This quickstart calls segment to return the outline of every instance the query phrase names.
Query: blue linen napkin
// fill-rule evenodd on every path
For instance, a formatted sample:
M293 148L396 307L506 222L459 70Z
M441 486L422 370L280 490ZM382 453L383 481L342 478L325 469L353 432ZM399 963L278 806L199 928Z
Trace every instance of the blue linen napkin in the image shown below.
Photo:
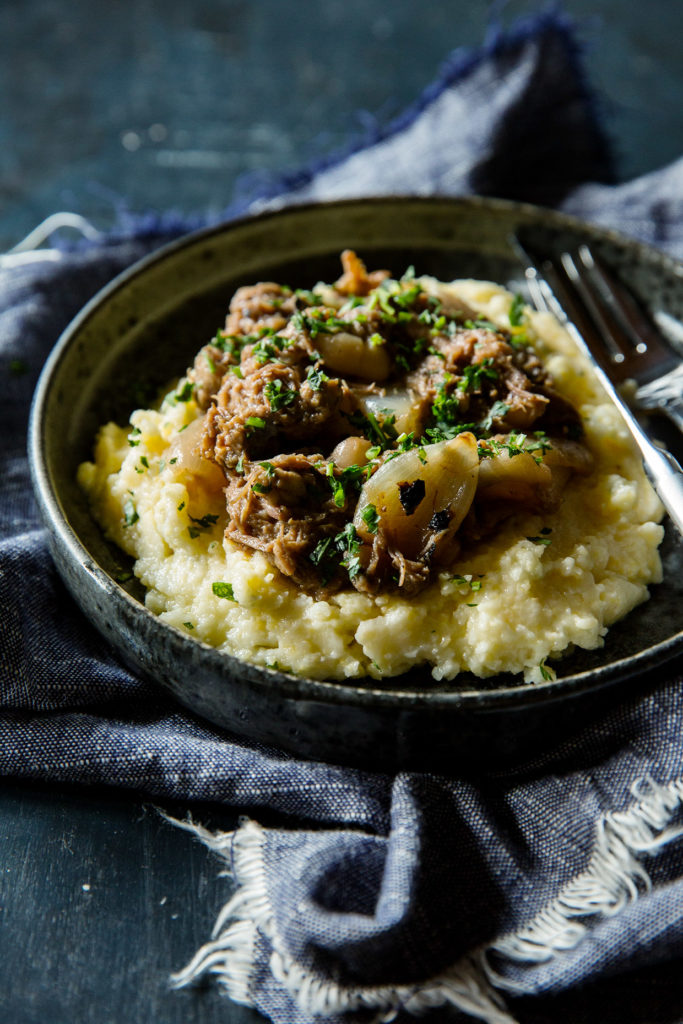
M0 270L0 352L6 399L0 405L2 436L0 591L3 625L0 653L0 772L17 777L130 787L163 798L217 801L266 819L278 814L288 828L246 823L234 833L214 834L186 824L230 864L236 889L218 918L215 935L177 978L179 984L213 973L232 999L254 1006L280 1024L329 1020L388 1020L445 1007L489 1022L671 1020L683 1005L675 961L683 952L683 701L679 664L656 688L625 700L556 751L507 773L442 776L401 772L394 777L304 761L231 739L168 703L156 688L125 670L68 598L52 566L31 494L24 444L29 401L40 367L62 328L97 289L139 256L204 220L173 215L125 216L115 234L76 251L49 250L42 261L10 263ZM683 161L634 183L612 186L610 154L582 73L574 32L561 16L552 13L492 35L480 52L454 56L416 105L387 128L374 130L345 155L276 182L249 184L225 216L307 199L389 192L460 194L473 191L559 206L683 255Z

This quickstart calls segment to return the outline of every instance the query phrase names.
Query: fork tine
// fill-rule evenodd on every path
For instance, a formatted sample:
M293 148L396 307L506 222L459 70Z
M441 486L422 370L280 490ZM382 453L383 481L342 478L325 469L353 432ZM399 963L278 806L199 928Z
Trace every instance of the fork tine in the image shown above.
M598 332L594 322L587 316L585 307L575 301L572 289L562 280L557 268L549 261L538 264L516 236L513 245L525 266L526 277L532 299L539 309L554 313L580 347L594 362L597 374L608 395L620 412L641 454L646 472L679 532L683 536L683 470L672 454L658 447L648 435L618 390L615 381L623 366L607 358L604 345L596 344Z
M636 329L636 323L644 319L629 294L619 286L617 281L595 257L587 244L579 245L577 256L591 278L604 304L608 308L635 350L642 355L647 349L647 344L643 339L643 332Z
M676 366L680 361L678 356L662 338L650 319L643 311L633 296L610 269L603 264L592 252L587 244L583 243L578 249L578 256L600 293L603 302L619 325L624 335L640 358L638 360L639 376L653 369L659 375Z
M593 288L591 279L585 268L581 269L582 264L577 264L572 254L564 251L560 256L560 264L569 281L580 297L597 329L597 338L607 350L612 361L618 364L622 364L631 347L628 340L623 337L600 300L600 293Z

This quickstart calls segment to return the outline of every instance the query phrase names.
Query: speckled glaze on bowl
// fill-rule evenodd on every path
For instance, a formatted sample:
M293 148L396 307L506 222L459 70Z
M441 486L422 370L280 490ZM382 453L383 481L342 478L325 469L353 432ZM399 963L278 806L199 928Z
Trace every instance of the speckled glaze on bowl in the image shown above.
M464 675L449 683L437 683L422 669L385 682L321 682L260 668L221 653L160 622L144 607L142 590L135 579L122 587L114 579L127 564L123 555L104 540L75 481L77 464L90 456L96 429L109 418L122 422L169 378L183 373L197 350L222 323L232 291L239 285L269 278L302 287L338 276L338 253L347 246L356 249L371 266L386 266L399 275L408 265L446 280L460 276L490 279L521 288L522 272L509 241L514 232L541 234L543 245L571 245L586 239L612 264L649 309L683 320L683 267L658 252L574 220L531 207L493 200L388 198L299 207L200 232L171 245L127 271L91 301L62 336L45 367L33 401L29 445L34 486L58 570L80 607L132 668L152 678L189 709L242 738L272 745L298 756L379 768L458 768L533 760L626 690L640 687L683 652L683 547L671 528L664 543L665 583L652 588L651 599L610 630L604 649L574 653L558 663L559 680L531 686L501 675L484 681Z

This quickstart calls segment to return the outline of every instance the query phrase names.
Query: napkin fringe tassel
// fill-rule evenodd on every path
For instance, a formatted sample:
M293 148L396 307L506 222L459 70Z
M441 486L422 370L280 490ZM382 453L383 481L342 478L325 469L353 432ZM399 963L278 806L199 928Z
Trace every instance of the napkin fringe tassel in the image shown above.
M331 1018L358 1009L378 1011L373 1021L388 1023L402 1010L417 1015L435 1007L449 1005L488 1024L516 1024L504 1005L502 993L523 992L522 985L496 972L488 958L491 953L518 963L537 964L578 945L589 927L580 920L614 915L651 888L650 878L639 858L654 854L683 834L683 823L671 824L683 805L683 777L662 786L649 777L636 781L630 789L636 801L627 810L607 812L597 823L595 845L586 869L565 885L556 898L524 927L466 955L448 970L421 983L410 985L349 987L316 976L292 958L279 939L268 895L263 857L265 832L257 822L247 821L234 832L213 834L190 820L176 823L192 832L227 861L238 888L219 914L211 939L171 981L177 988L190 984L211 973L235 1003L257 1006L251 986L258 946L269 948L271 976L283 986L303 1014Z
M207 974L212 974L234 1002L249 1006L256 1006L250 985L257 945L264 939L270 949L270 972L297 1004L302 1012L311 1016L330 1017L361 1009L379 1011L374 1021L388 1024L402 1010L418 1015L433 1007L449 1005L488 1024L515 1024L487 979L481 956L476 954L464 958L447 971L424 984L384 986L345 986L314 976L292 958L279 941L267 892L263 859L265 833L258 823L249 820L234 832L213 834L190 820L182 822L163 815L170 821L192 832L204 843L227 860L238 888L219 914L211 940L202 946L185 968L170 978L175 988L195 983Z
M581 941L590 926L582 920L614 916L652 887L650 878L639 858L655 854L671 842L683 836L683 823L672 824L673 819L683 806L683 777L662 785L648 777L637 780L630 790L637 801L624 811L607 812L597 823L595 846L586 869L567 883L551 903L522 928L495 941L488 950L518 963L539 963L548 961L559 952L575 948ZM487 974L496 986L512 991L518 987L508 979L502 978L489 967Z

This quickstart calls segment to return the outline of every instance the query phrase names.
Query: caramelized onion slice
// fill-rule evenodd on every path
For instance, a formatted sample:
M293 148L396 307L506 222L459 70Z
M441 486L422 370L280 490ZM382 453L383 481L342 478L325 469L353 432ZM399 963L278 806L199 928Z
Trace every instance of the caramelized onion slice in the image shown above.
M362 488L353 521L358 534L367 541L373 540L362 515L369 504L375 506L379 519L379 526L389 543L408 559L422 558L438 538L438 549L444 551L470 508L476 489L479 466L476 438L468 431L454 439L410 450L386 461Z
M225 487L226 482L224 474L217 464L201 455L201 441L206 419L206 414L193 421L181 432L174 439L169 447L165 463L173 465L176 471L183 471L195 480L200 481L208 491L218 491Z
M385 345L372 345L359 336L343 331L332 334L323 334L317 337L315 343L325 365L340 375L370 381L380 381L386 379L393 366Z
M415 397L411 392L405 389L389 389L382 395L370 394L359 397L359 403L365 413L371 412L376 416L380 416L387 411L395 416L394 425L399 434L412 432L419 426L419 412Z
M571 474L575 472L585 475L592 469L593 460L589 451L581 443L560 439L552 439L550 448L541 456L526 452L511 456L506 451L481 460L476 500L506 502L534 509L550 510L557 507L562 492Z

